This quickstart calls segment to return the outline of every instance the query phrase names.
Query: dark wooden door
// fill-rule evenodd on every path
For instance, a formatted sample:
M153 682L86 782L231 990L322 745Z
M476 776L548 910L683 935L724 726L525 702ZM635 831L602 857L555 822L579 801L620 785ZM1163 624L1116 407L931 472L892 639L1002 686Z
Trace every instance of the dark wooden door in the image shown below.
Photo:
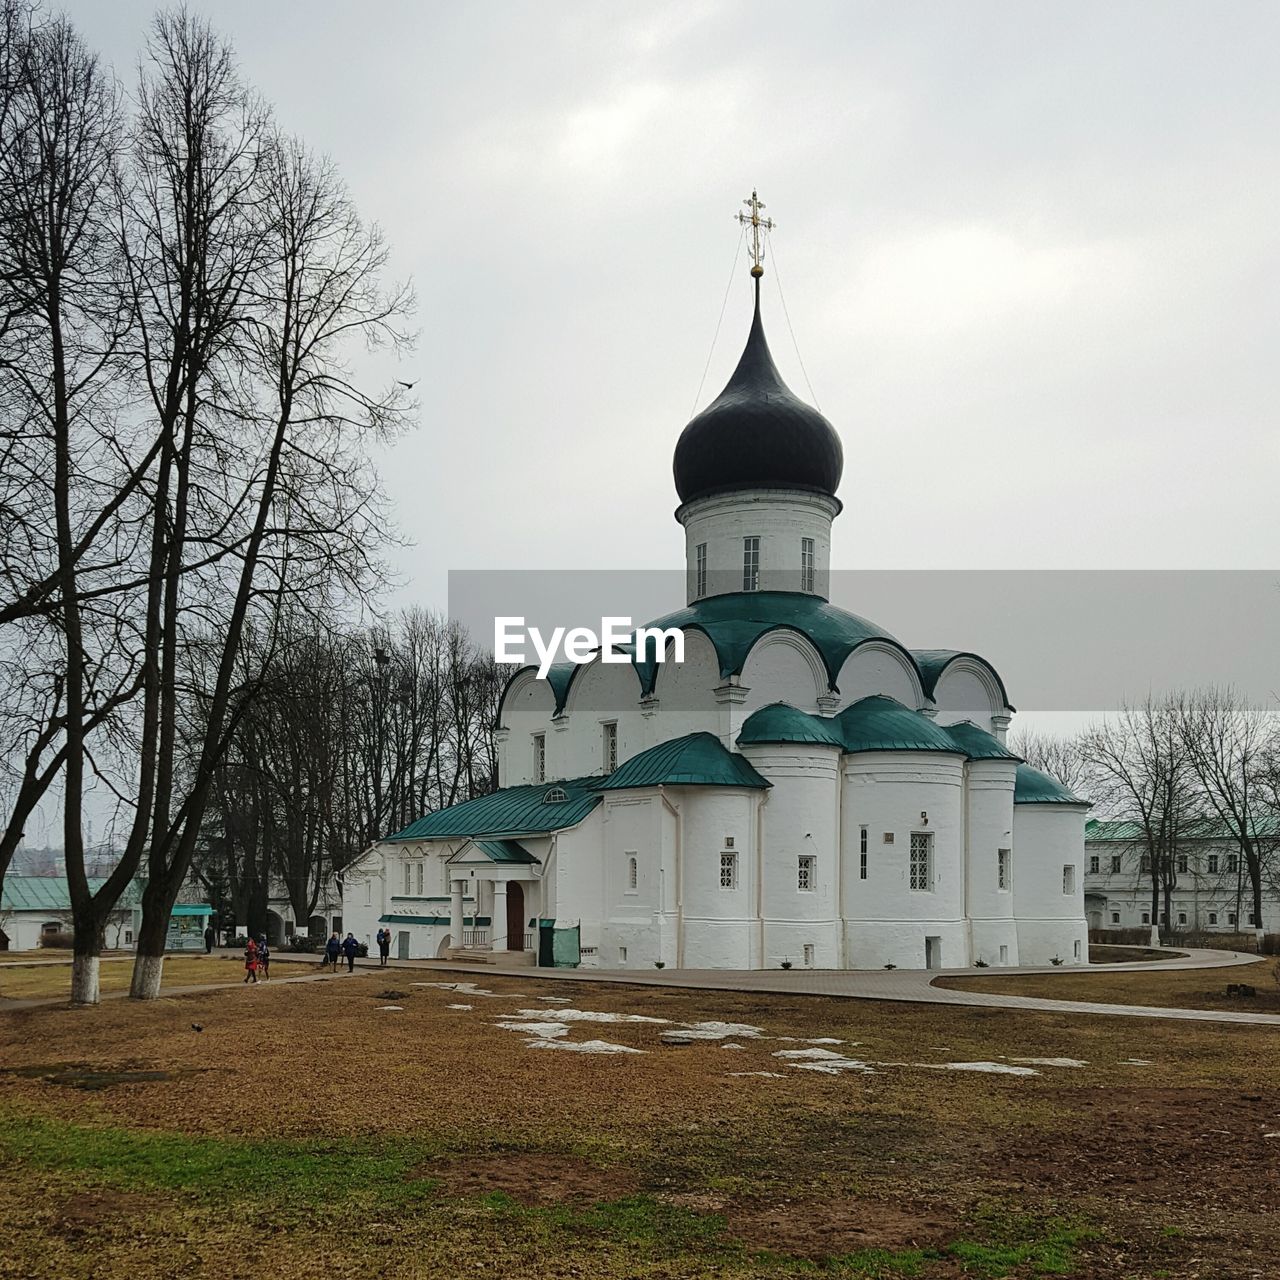
M522 886L519 882L509 881L507 887L507 950L524 950L525 919L524 896Z

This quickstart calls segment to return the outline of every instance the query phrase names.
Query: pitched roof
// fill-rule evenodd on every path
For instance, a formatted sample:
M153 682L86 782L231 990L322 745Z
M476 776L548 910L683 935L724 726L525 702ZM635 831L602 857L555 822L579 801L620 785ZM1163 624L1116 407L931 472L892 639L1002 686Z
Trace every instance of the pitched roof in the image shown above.
M628 759L607 777L597 780L596 787L600 790L610 790L668 785L729 786L761 789L771 786L743 756L728 751L712 733L700 732L660 744Z
M540 834L576 826L599 804L599 796L593 793L598 777L575 780L529 784L507 788L430 813L386 838L391 841L483 836L496 837ZM553 793L563 794L564 800L556 800Z
M69 912L71 908L69 892L64 876L19 876L9 875L4 880L3 895L0 899L0 911L24 911ZM144 886L143 880L133 880L126 887L117 904L117 908L129 908L139 903ZM106 878L89 878L88 883L91 892L96 893L106 882Z
M1053 804L1090 805L1089 801L1076 796L1062 783L1048 774L1023 763L1016 769L1014 804Z
M1086 841L1128 842L1141 841L1145 838L1141 824L1135 821L1107 819L1091 819L1086 824L1085 835ZM1178 832L1177 840L1201 840L1234 841L1236 837L1228 824L1211 815L1203 815L1187 820ZM1280 815L1262 814L1253 823L1255 837L1272 838L1280 836Z
M843 710L835 719L839 725L845 751L850 753L884 751L930 751L964 755L964 749L942 728L929 718L886 696L876 695L859 700Z
M520 864L528 865L540 861L515 840L474 840L471 847L477 848L491 861L497 863Z

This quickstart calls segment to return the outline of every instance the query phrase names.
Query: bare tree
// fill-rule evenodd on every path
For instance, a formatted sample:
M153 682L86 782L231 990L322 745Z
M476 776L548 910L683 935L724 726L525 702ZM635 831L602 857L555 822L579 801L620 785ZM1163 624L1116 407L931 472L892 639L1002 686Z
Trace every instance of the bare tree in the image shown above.
M1010 749L1032 767L1047 773L1061 782L1076 795L1088 796L1091 790L1090 767L1080 736L1061 736L1031 731L1023 731L1014 735L1010 743Z

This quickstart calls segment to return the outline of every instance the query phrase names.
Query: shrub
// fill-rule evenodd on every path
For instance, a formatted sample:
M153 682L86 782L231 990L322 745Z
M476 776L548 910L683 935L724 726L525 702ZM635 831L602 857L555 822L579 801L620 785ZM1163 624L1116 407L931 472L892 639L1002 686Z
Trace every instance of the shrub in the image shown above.
M789 970L792 966L792 962L788 959L784 959L781 963L781 968Z
M654 961L654 967L660 970L665 968L665 961L661 960Z
M988 967L988 963L981 956L974 961L974 967L983 968Z
M295 934L287 941L287 950L296 953L314 953L320 951L323 947L323 939L313 938L304 934Z
M41 948L62 949L72 949L74 942L74 936L72 932L64 930L54 933L45 933L40 936L40 944Z

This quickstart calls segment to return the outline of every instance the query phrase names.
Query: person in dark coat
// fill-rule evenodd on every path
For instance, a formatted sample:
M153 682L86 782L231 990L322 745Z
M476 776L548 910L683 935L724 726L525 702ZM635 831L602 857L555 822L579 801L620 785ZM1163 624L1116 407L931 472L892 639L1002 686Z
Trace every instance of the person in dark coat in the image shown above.
M204 932L204 938L206 954L211 954L216 937L216 933L211 923L206 928Z
M390 928L380 928L376 936L380 958L380 967L387 967L391 942L391 933Z
M338 933L334 932L326 943L325 952L325 962L332 967L333 971L337 973L337 965L342 946Z
M257 951L259 969L263 978L269 981L269 974L270 952L266 935L259 935Z
M341 945L342 952L345 956L347 960L348 968L349 973L354 971L354 962L358 953L359 945L353 934L349 932Z

